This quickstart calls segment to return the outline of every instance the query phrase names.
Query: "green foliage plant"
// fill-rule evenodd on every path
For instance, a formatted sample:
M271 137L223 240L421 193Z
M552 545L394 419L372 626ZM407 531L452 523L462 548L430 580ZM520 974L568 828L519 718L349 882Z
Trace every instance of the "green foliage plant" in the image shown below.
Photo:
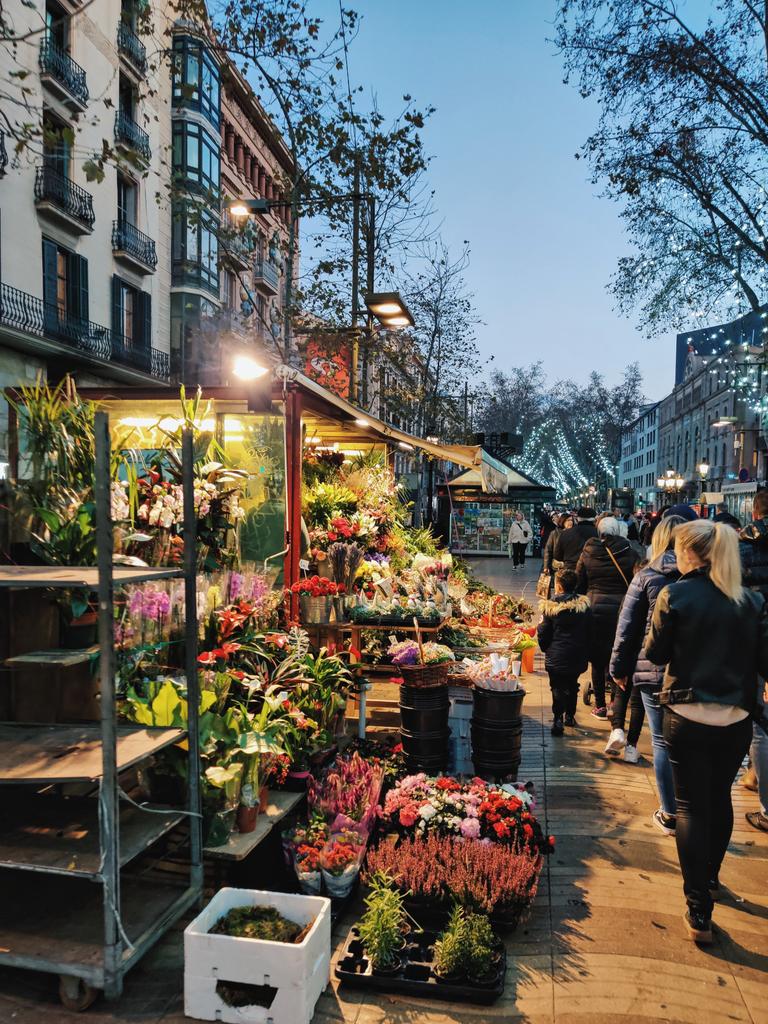
M365 900L366 910L359 924L359 933L367 954L374 969L388 969L395 966L404 943L403 931L407 921L402 894L396 889L396 884L390 876L377 872L370 880L370 891Z

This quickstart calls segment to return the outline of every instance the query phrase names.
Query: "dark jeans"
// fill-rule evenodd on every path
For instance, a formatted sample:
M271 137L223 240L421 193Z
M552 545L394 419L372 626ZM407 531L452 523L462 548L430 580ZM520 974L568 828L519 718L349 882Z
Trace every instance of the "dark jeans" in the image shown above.
M608 673L608 662L591 662L591 676L596 708L606 708L606 681L610 682L610 690L612 700L614 695L615 685L612 679Z
M566 714L575 715L579 690L578 673L555 673L548 671L549 679L552 695L552 710L555 717L561 717Z
M684 891L690 910L710 918L713 904L707 884L717 877L731 837L733 822L731 787L749 746L752 735L752 724L749 718L729 726L719 727L694 722L665 707L663 731L673 775L676 804L676 845L684 882Z
M515 543L512 545L513 561L514 566L522 566L525 562L525 554L527 543Z
M645 713L640 690L632 685L632 681L628 680L626 690L615 685L615 693L613 702L612 721L612 728L624 730L625 726L627 708L630 708L630 719L629 730L627 734L627 744L633 746L637 746L645 717Z

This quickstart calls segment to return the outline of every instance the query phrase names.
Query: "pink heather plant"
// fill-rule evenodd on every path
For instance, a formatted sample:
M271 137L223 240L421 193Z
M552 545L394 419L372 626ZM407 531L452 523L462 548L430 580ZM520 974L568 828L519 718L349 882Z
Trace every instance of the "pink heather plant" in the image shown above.
M409 891L414 896L431 899L456 899L463 904L486 913L513 908L522 912L530 906L535 898L542 859L526 850L519 851L509 847L480 841L431 835L406 839L397 844L385 840L367 854L366 872L369 876L381 870L395 879L402 890Z

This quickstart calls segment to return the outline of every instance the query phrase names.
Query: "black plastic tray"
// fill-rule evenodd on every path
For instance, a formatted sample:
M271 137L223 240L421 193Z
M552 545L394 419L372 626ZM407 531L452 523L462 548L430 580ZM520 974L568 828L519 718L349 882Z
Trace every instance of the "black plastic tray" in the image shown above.
M337 979L357 988L451 1001L490 1005L500 997L504 990L506 971L506 953L502 950L501 960L494 983L484 987L468 981L452 983L439 980L431 967L432 949L439 933L428 931L413 934L404 954L401 968L394 974L374 973L360 941L358 928L352 927L335 970Z

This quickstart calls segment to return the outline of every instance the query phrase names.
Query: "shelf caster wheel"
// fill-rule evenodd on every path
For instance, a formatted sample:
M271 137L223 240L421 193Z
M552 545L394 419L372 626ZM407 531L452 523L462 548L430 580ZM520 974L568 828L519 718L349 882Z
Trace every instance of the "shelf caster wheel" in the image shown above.
M83 979L70 976L61 975L59 982L59 998L64 1007L71 1011L82 1012L88 1009L95 1002L101 991L85 983Z

